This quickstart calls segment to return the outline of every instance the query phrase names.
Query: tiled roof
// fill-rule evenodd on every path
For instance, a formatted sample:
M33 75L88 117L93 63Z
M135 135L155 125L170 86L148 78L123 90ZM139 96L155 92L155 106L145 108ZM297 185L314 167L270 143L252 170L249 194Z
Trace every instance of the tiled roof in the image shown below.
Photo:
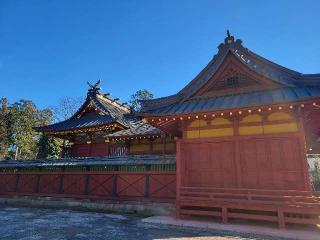
M142 101L142 108L141 112L147 115L157 112L165 113L164 112L172 113L177 111L182 112L189 112L189 108L193 109L194 106L187 107L186 104L195 104L195 102L199 103L199 99L195 100L191 100L194 95L198 91L212 78L228 55L231 54L250 69L279 85L283 86L282 90L268 91L265 93L270 95L277 94L277 92L293 93L298 92L308 92L309 87L315 87L314 91L320 87L320 74L304 74L288 69L270 61L249 50L242 45L242 41L239 39L235 40L233 36L228 36L223 43L219 45L218 52L209 63L189 84L176 94L166 97L150 100ZM252 100L254 93L245 96L241 94L236 94L232 96L226 96L227 102L223 102L221 103L227 107L235 105L230 102L240 103L243 102L238 98L250 98L253 102L253 104L257 104L261 100ZM225 97L213 97L211 100L207 99L200 100L203 102L210 102L208 107L213 109L217 108L216 103L223 100ZM202 109L201 105L194 108ZM276 102L274 100L270 100L268 103ZM249 100L248 106L252 105ZM310 97L315 97L312 93ZM181 111L184 107L186 111ZM241 104L240 106L245 106L245 104ZM301 90L296 89L301 87Z
M37 128L37 130L42 131L59 131L76 129L81 128L88 128L96 126L100 126L108 124L115 122L115 119L113 118L109 115L103 115L89 114L80 118L70 119L50 125Z
M123 126L124 129L105 136L115 137L122 136L151 135L161 135L162 131L142 121L142 118L136 115L127 105L109 97L109 95L102 94L96 89L89 89L86 100L76 113L70 118L64 121L56 123L51 125L35 128L38 132L60 132L78 129L97 127L117 123ZM86 113L87 106L91 106L96 111L92 112Z
M126 155L128 156L110 157L95 157L87 158L57 159L38 159L30 161L31 160L6 160L0 161L0 168L21 167L57 167L80 166L86 166L109 165L142 165L165 164L175 164L176 160L175 155Z
M121 130L108 135L110 137L115 137L130 136L149 135L160 135L164 133L160 130L147 123L146 123L142 120L137 120L136 116L130 119L128 117L127 120L129 127L128 129Z
M172 104L164 107L160 108L153 109L148 111L148 114L157 115L157 116L164 115L172 115L179 114L200 112L204 112L236 108L257 106L273 104L279 104L289 102L302 100L314 98L320 96L320 87L285 87L276 89L269 90L265 90L253 92L222 96L214 97L207 97L195 98L179 103Z

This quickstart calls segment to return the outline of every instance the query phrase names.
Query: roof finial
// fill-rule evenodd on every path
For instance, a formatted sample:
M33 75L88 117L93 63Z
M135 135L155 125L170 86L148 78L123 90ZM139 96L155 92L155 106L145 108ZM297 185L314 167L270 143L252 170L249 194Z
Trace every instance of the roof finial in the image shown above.
M230 32L231 31L227 30L227 37L230 38L231 37Z
M101 80L98 80L95 84L91 84L91 83L87 81L87 85L88 84L90 88L89 87L89 91L95 92L99 92L97 91L101 90L101 86L100 88L99 85L101 82Z

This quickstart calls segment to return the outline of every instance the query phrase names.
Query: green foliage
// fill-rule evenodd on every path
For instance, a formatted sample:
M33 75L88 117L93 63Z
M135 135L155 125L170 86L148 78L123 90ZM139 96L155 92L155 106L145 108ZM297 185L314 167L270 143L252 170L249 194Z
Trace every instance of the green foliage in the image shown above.
M143 90L138 90L137 92L132 95L131 96L129 103L131 108L132 108L136 111L140 111L141 107L140 101L143 100L148 100L153 99L154 95L152 93L145 89L141 89Z
M8 126L7 104L7 100L6 98L2 98L1 100L0 119L0 160L6 158L8 154L9 141Z
M61 147L63 144L63 140L58 138L51 137L44 135L42 135L39 140L38 145L38 151L37 158L48 158L46 159L54 158L59 158L61 155Z
M25 100L21 100L9 107L9 116L8 114L9 122L9 131L11 146L11 151L14 151L13 155L15 159L34 159L36 156L37 148L37 144L36 133L33 129L37 122L37 110L35 105L31 101Z
M13 104L8 104L6 98L1 98L0 123L0 159L34 159L38 156L52 158L59 157L60 152L61 140L58 139L41 136L34 130L34 127L50 124L52 121L52 111L49 109L38 110L34 103L28 100L21 100Z
M320 191L320 162L318 161L317 160L314 164L314 171L312 175L312 179L313 185L315 191Z

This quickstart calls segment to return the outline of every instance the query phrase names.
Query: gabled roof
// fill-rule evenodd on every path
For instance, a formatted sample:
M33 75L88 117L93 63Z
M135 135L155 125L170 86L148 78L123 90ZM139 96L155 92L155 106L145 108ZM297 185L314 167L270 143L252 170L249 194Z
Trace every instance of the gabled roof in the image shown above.
M109 115L105 115L87 114L82 117L78 118L70 119L50 125L45 126L36 128L36 130L44 132L49 131L62 131L67 130L88 128L92 127L103 126L107 124L115 123L114 118L113 118Z
M197 92L209 82L217 72L225 60L230 54L248 68L257 74L273 82L283 88L282 92L294 92L298 91L309 92L308 87L312 87L313 91L318 92L318 88L320 88L320 74L303 74L281 66L268 60L242 46L242 41L239 39L235 40L233 36L228 35L223 43L218 46L218 52L209 63L189 84L176 94L167 97L144 101L142 103L142 108L141 112L146 115L167 114L174 114L176 113L175 109L179 109L180 113L189 113L192 106L186 107L187 104L189 102L194 104L201 105L200 101L204 102L208 101L208 98L204 99L195 96ZM207 110L216 110L217 102L222 101L218 104L220 109L221 108L225 109L232 106L249 106L259 104L260 101L256 99L250 101L246 104L241 104L237 105L238 100L246 95L246 98L254 98L255 92L245 94L241 93L237 94L232 94L231 101L234 101L231 105L223 101L224 97L213 97L212 104L205 104ZM267 104L277 103L278 98L269 97L270 101L264 102ZM277 89L273 90L268 89L265 94L276 95ZM311 94L306 94L305 97L318 97L320 94L315 95ZM301 99L297 94L297 98L291 99L292 101ZM177 106L181 106L186 105L181 109ZM225 99L230 99L228 95Z
M115 124L123 129L114 133L107 135L111 137L139 135L161 135L162 131L142 121L142 118L136 115L130 107L126 104L121 102L117 99L112 99L109 94L101 94L98 87L91 87L88 91L87 96L85 101L76 113L68 119L64 121L49 125L35 128L37 131L46 133L55 132L62 132L83 129L97 128Z

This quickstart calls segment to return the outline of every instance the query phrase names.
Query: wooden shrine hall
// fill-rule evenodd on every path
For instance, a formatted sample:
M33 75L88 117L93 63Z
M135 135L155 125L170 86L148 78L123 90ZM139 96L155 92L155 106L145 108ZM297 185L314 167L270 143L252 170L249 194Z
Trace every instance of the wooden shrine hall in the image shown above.
M65 140L65 144L63 148L63 157L79 158L88 157L109 157L146 154L170 154L175 153L175 144L173 138L156 128L147 123L140 117L127 104L119 102L119 99L113 99L110 94L104 94L100 92L99 81L94 85L90 84L86 99L83 104L75 114L67 120L50 125L36 128L36 130L46 135L60 138Z
M219 45L218 52L204 69L184 88L175 95L144 101L141 113L150 124L176 137L177 180L176 199L177 216L188 215L203 215L220 218L224 222L238 218L276 222L283 228L287 223L300 224L320 224L320 201L311 188L306 155L309 148L317 149L320 126L320 74L303 74L278 65L258 55L244 47L241 40L236 40L228 33L223 44Z

